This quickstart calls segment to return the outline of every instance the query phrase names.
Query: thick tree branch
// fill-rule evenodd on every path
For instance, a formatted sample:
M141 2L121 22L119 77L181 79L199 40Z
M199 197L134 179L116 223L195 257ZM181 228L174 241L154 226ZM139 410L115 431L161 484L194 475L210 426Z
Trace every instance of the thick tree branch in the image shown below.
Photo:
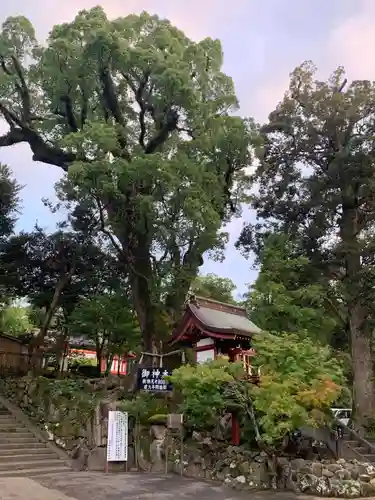
M165 120L160 129L149 141L145 148L145 154L151 154L157 151L159 147L163 145L169 137L170 133L176 130L178 124L179 116L177 111L172 109L166 114Z
M29 90L24 76L24 73L18 59L13 54L11 57L14 69L19 79L20 83L16 82L16 88L20 96L22 103L22 117L25 122L28 123L30 122L31 110L31 102Z

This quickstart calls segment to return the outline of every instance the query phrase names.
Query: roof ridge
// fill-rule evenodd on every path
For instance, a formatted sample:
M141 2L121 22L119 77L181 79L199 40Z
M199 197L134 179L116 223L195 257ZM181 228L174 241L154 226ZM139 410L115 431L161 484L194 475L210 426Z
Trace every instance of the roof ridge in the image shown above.
M195 295L194 298L196 301L203 300L216 304L222 305L235 309L241 310L246 312L246 308L238 305L227 303L229 302L224 302L202 296Z

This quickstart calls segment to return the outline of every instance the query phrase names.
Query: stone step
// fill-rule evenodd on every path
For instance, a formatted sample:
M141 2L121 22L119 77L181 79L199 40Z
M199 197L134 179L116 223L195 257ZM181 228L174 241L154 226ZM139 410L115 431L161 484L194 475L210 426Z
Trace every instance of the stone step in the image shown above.
M49 448L43 443L35 442L37 443L32 443L22 446L13 443L5 444L0 445L0 457L10 456L16 454L14 453L26 455L44 454L48 452Z
M12 416L14 415L8 414L0 414L0 422L10 420L8 421L12 421L17 420Z
M41 453L25 453L21 450L18 451L17 454L7 455L3 455L0 450L0 465L3 463L9 464L9 468L11 468L10 464L13 462L22 462L26 461L31 462L43 460L47 461L48 463L52 462L56 460L60 460L58 456L51 451L47 449L45 449L43 454Z
M7 438L13 438L20 437L18 438L29 437L34 437L34 435L27 429L23 427L20 428L19 428L0 429L0 439Z
M59 458L46 460L34 461L28 457L22 457L22 459L18 461L10 463L6 462L0 462L0 471L7 471L31 469L38 469L40 468L66 466L63 461Z
M359 442L355 440L346 440L343 442L353 448L354 448L358 446Z
M26 477L31 478L39 476L44 475L59 473L63 473L65 474L71 472L70 468L62 464L61 466L41 468L36 468L30 467L29 469L25 469L21 470L15 469L8 471L0 471L0 477Z
M368 447L355 447L354 450L358 453L362 455L366 455L365 454L369 453L369 451Z
M363 456L366 461L371 462L375 462L375 454L364 454Z
M36 442L40 442L30 433L25 433L24 435L16 434L13 436L7 434L6 437L0 437L0 447L4 444L8 444L10 443L20 445L28 445Z
M0 434L2 433L6 433L13 432L11 433L18 432L24 432L28 430L21 424L17 422L10 423L4 424L0 423Z

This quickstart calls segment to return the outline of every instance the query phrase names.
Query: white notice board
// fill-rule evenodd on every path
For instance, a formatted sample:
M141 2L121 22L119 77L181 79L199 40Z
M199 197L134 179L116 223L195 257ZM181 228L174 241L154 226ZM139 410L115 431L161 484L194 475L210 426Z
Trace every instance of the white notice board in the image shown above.
M109 411L108 418L108 427L107 450L107 462L125 462L128 458L128 413L119 411Z

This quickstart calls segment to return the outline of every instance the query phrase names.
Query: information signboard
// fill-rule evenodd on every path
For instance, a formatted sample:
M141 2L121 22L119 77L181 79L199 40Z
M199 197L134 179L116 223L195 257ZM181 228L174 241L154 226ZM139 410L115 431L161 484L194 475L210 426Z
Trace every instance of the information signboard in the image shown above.
M162 368L139 368L138 373L138 389L149 392L167 392L172 390L172 385L165 378L172 374L171 370L169 370Z
M128 459L128 413L119 411L109 411L108 416L108 426L107 449L107 462L126 462Z

